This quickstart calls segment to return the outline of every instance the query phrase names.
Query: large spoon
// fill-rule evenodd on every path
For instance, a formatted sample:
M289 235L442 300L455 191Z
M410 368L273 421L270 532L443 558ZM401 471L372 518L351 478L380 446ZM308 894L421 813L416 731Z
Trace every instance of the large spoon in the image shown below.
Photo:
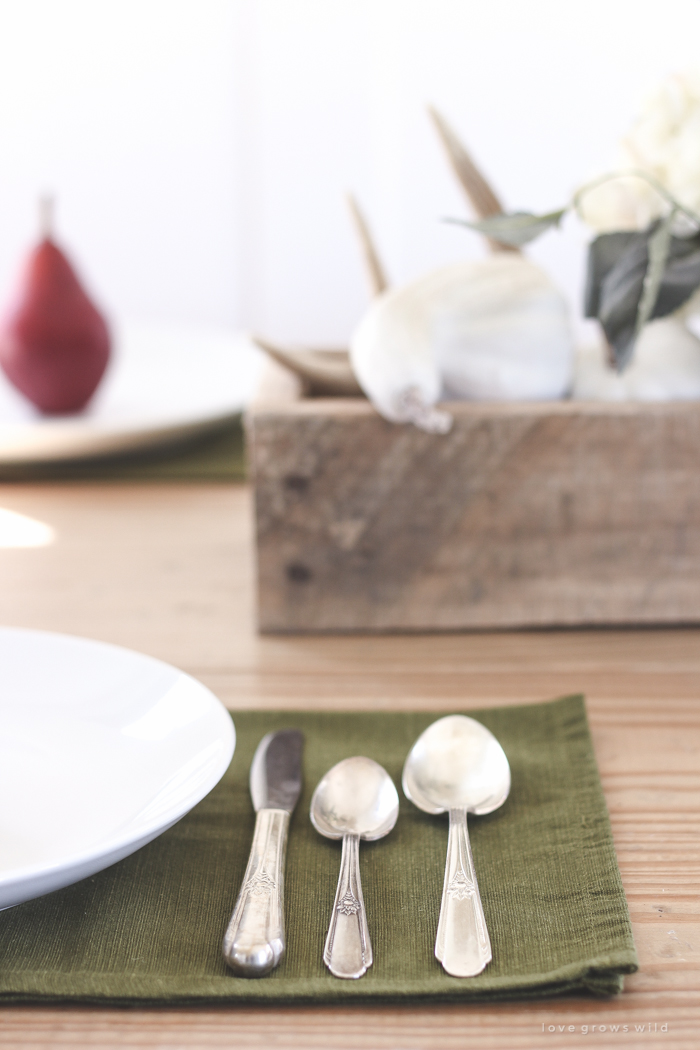
M376 841L392 831L398 817L399 799L393 782L382 766L367 757L352 757L339 762L320 781L312 797L310 814L312 823L318 832L328 838L343 840L340 872L333 910L324 951L324 962L334 976L349 979L360 978L372 964L373 957L360 878L359 861L359 840Z
M507 798L510 788L510 770L507 758L496 738L479 722L462 715L452 715L431 724L416 741L405 762L402 783L407 798L424 811L431 814L449 813L449 834L446 867L435 953L446 972L455 977L476 976L491 962L492 952L473 863L467 828L467 813L482 815L497 809Z

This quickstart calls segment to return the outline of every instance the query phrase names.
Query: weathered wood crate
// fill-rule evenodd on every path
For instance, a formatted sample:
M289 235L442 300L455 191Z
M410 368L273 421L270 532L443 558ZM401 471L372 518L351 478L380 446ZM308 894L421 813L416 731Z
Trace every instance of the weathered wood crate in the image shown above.
M286 390L263 396L249 411L247 424L255 493L260 630L269 632L450 630L493 627L700 622L700 404L657 404L545 403L449 405L456 421L449 435L428 435L410 426L389 425L363 399L310 399L289 381Z

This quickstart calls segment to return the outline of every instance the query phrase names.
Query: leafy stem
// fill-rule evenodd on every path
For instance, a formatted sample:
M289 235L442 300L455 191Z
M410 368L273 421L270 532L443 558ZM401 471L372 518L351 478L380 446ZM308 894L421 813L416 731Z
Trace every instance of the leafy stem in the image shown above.
M630 169L625 171L615 172L601 176L580 188L572 198L571 205L574 209L579 210L582 199L587 193L601 185L622 178L636 177L646 181L671 207L674 213L680 212L684 214L700 229L700 216L682 204L653 176L641 169Z

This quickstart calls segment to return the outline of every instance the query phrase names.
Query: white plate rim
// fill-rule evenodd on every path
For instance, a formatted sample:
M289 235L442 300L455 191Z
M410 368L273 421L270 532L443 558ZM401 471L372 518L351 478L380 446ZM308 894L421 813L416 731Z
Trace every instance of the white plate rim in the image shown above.
M21 868L14 868L5 873L0 872L0 889L5 890L16 884L41 878L58 872L92 864L101 858L120 854L126 857L157 837L180 820L208 795L219 782L229 767L235 750L236 738L235 726L231 715L214 693L195 678L169 663L124 646L70 634L45 630L0 626L0 636L19 635L26 637L61 639L124 654L177 673L182 678L186 679L210 697L221 716L221 723L228 740L221 757L204 783L183 802L176 805L166 814L140 827L136 836L132 832L100 840L96 846L78 853L67 855L56 863L46 862ZM111 865L115 861L108 861L105 865L93 869L93 873ZM70 885L86 876L61 884Z
M242 415L255 390L264 356L244 330L165 325L135 325L124 322L115 326L115 341L126 339L128 344L141 341L141 353L115 351L110 367L86 413L6 419L2 417L3 391L7 388L13 400L22 400L0 370L0 468L92 460L134 452L161 449L221 431ZM149 390L148 367L163 364L163 344L173 343L181 356L183 341L197 350L212 371L212 386L203 403L173 405L167 395L165 415L157 395L151 407L145 410L140 402L136 416L122 417L125 381L129 390L129 401L140 371ZM186 369L178 389L192 377ZM143 341L154 346L143 355ZM116 417L113 413L115 395L119 406ZM230 373L235 366L236 378L232 381ZM227 393L221 396L222 383Z
M43 436L47 439L39 450L27 448L21 450L3 449L1 441L3 435L0 430L0 467L14 467L34 465L86 462L106 460L125 454L151 450L155 451L182 444L184 451L191 452L190 438L213 436L233 425L244 414L242 409L198 420L174 424L156 425L150 428L140 427L115 426L109 431L93 431L87 436L76 431L60 434L57 429L53 433L58 435L58 440L55 444L51 442L48 426Z

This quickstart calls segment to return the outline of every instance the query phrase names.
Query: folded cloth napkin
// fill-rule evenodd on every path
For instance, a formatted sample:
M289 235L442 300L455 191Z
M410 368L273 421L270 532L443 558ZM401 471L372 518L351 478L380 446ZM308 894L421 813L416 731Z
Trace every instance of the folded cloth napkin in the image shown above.
M548 703L468 712L484 723L501 741L513 770L509 800L490 816L469 819L474 859L493 948L493 961L478 978L458 979L446 975L433 956L447 845L447 819L423 814L402 796L398 824L385 840L361 846L361 871L375 964L360 981L334 979L323 965L322 954L340 863L340 844L320 837L308 820L311 794L321 776L341 758L363 753L384 765L398 786L407 751L437 713L236 712L237 750L228 773L207 798L173 828L129 858L80 883L0 914L0 1000L19 1002L81 1001L136 1004L392 1001L396 1002L497 1000L577 993L608 995L621 991L623 975L638 968L629 918L581 696ZM264 979L246 980L228 972L221 955L221 941L240 886L252 837L254 817L248 791L248 771L255 748L263 734L291 725L305 732L304 791L291 821L286 876L287 953L278 969Z
M239 416L212 432L193 436L163 447L132 451L122 454L70 460L18 463L0 463L0 482L15 481L72 481L79 480L122 481L155 480L178 481L241 481L246 477L242 421Z

